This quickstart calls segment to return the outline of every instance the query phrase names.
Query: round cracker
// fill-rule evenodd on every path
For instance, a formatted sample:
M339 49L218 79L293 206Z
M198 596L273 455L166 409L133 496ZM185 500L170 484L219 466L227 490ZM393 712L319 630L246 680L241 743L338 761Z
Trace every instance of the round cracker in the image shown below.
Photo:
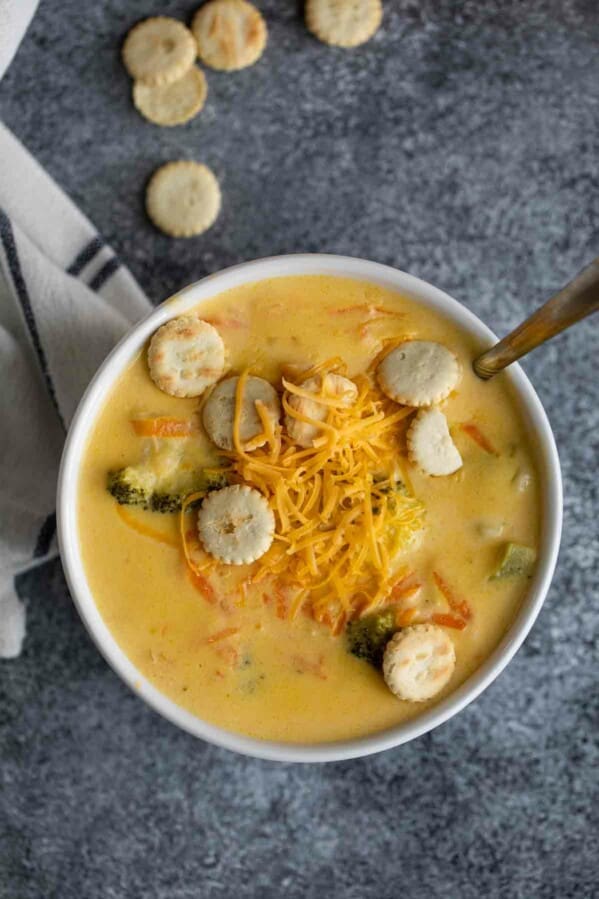
M418 407L428 406L441 401L448 396L458 383L460 372L456 356L445 346L433 341L409 340L403 342L389 353L378 365L376 374L379 385L387 396L398 403Z
M409 459L419 466L424 473L431 476L443 476L452 474L463 466L462 458L452 439L446 417L438 407L422 408L413 419L407 433L406 437Z
M218 182L212 171L205 165L191 161L176 161L164 165L157 170L151 178L146 191L146 208L151 221L163 232L174 237L189 237L203 233L213 224L217 217L221 206L221 195Z
M152 379L159 388L172 396L185 397L200 396L207 388L217 382L224 370L225 350L221 336L213 326L193 315L182 315L167 322L153 335L147 353L148 367Z
M149 85L165 85L178 80L190 69L196 58L196 47L193 35L181 22L169 17L154 17L145 20L134 26L128 34L122 49L122 57L125 66L132 77Z
M233 429L238 377L234 376L219 382L210 395L203 408L202 419L205 430L212 441L220 448L230 451L234 450ZM256 401L262 402L274 428L279 421L281 410L278 394L272 385L264 379L256 376L249 376L246 380L240 419L239 436L243 446L263 433L264 427L255 405ZM263 443L267 443L265 437Z
M192 22L191 29L196 39L199 57L207 65L218 70L231 71L242 69L255 63L263 53L267 40L267 27L262 15L253 5L245 0L211 0L198 10Z
M381 23L383 10L381 0L307 0L305 11L306 26L320 40L327 44L342 47L353 47L368 41L378 29Z
M180 79L170 84L157 86L149 85L142 81L135 81L133 88L133 102L138 111L152 123L163 126L173 126L183 124L192 119L203 108L207 94L207 82L203 72L193 65Z
M246 485L233 485L211 492L203 502L198 515L197 524L198 534L206 552L225 563L234 565L251 564L262 556L272 545L275 529L275 520L273 512L266 499L259 491Z
M452 640L442 628L432 624L421 624L400 630L391 639L385 649L383 660L383 674L388 687L400 700L416 702L423 702L432 698L448 684L454 672L456 660L455 650Z

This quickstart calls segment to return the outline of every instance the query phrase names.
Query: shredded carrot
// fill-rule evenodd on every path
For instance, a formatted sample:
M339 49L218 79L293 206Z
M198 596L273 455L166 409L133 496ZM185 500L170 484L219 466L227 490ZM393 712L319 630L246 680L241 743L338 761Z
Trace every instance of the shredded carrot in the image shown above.
M155 417L153 418L146 418L132 419L131 424L136 434L143 437L176 438L180 438L189 436L194 433L195 428L193 420L187 419L181 419L165 417Z
M213 316L204 318L203 320L211 324L215 327L220 327L234 329L242 329L247 328L247 324L241 320L230 317Z
M391 587L390 594L393 599L401 597L405 594L406 590L410 589L414 583L415 573L412 569L402 575Z
M276 600L276 616L284 620L287 616L287 601L281 585L277 583L274 588L274 593Z
M214 604L216 603L216 594L212 585L205 575L200 572L190 568L187 573L189 579L192 584L204 597L209 603Z
M467 622L462 618L446 613L434 613L431 618L432 622L438 625L452 628L460 630L464 629L467 625Z
M118 515L126 525L146 537L175 548L179 548L179 541L175 538L166 533L155 529L145 524L141 521L131 512L126 507L116 504L116 510Z
M419 613L419 610L415 608L410 608L402 610L398 610L396 616L396 623L398 627L406 627L413 623Z
M436 585L445 598L451 610L457 613L466 621L471 618L472 613L468 602L464 599L456 595L447 583L438 572L433 571L433 577Z
M239 632L239 628L230 627L221 630L207 637L205 642L209 644L215 643L219 641L227 638Z
M291 661L298 672L303 673L309 673L323 680L327 679L327 675L322 670L323 659L320 657L317 662L313 662L301 655L297 654L292 656Z
M493 455L498 455L497 451L488 439L474 423L462 423L460 426L461 430L465 433L481 448L487 453Z

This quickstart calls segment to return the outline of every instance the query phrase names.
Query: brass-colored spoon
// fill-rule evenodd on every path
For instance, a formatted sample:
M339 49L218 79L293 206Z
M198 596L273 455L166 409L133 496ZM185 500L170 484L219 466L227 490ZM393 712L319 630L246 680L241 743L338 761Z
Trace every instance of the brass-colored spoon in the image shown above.
M475 359L473 363L474 372L481 378L487 380L515 361L580 320L599 310L599 257L586 267L570 282L514 330L495 345Z

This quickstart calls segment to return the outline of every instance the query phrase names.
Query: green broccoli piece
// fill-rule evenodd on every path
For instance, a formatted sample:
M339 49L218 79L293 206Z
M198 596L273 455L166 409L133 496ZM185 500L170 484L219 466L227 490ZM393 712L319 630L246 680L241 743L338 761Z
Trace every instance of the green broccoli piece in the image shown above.
M346 635L349 652L379 669L381 668L385 646L398 628L395 622L395 613L393 609L387 609L352 621L347 625Z
M508 542L504 546L498 566L493 574L490 576L490 580L498 580L514 576L530 576L532 572L536 558L536 553L534 549L518 543Z
M141 466L130 466L108 473L107 488L120 505L137 505L147 509L150 503L152 492L156 479L154 473Z
M157 473L150 462L143 462L136 466L130 466L108 473L107 489L119 504L140 506L145 509L163 513L175 512L179 510L185 497L194 492L212 491L227 486L228 480L225 474L199 468L179 468L165 476Z
M164 513L180 511L183 500L192 493L199 492L208 492L223 488L229 484L227 477L223 474L202 469L197 469L191 472L182 472L178 478L170 479L170 483L164 485L160 484L158 488L151 494L150 507L153 511ZM198 499L197 503L191 503L190 508L202 502Z

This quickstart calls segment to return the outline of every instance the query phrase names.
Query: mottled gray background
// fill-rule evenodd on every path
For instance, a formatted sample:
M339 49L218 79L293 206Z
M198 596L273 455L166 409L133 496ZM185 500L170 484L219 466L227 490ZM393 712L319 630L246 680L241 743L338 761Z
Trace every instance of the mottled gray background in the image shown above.
M130 84L119 62L119 44L131 23L154 12L190 17L194 3L138 0L43 0L38 15L0 89L0 115L102 231L156 302L185 283L235 262L274 253L317 250L360 255L398 266L442 286L502 333L599 252L599 11L597 0L386 0L384 27L369 45L355 52L330 49L309 38L296 0L263 2L271 35L267 52L255 68L231 76L209 72L209 100L201 116L185 127L163 130L141 120L130 105ZM565 483L565 531L557 576L545 607L523 650L486 694L448 725L408 746L361 761L310 767L279 765L244 759L196 741L159 718L118 682L89 641L70 602L58 561L30 574L20 584L29 601L29 631L23 658L0 666L0 896L4 899L65 899L262 897L370 899L584 898L599 895L597 852L598 725L597 644L599 614L596 471L597 411L596 377L597 326L587 322L529 358L525 365L548 410L560 449ZM158 234L143 217L143 185L156 165L176 157L198 158L213 167L222 184L225 206L215 227L200 239L176 242Z

